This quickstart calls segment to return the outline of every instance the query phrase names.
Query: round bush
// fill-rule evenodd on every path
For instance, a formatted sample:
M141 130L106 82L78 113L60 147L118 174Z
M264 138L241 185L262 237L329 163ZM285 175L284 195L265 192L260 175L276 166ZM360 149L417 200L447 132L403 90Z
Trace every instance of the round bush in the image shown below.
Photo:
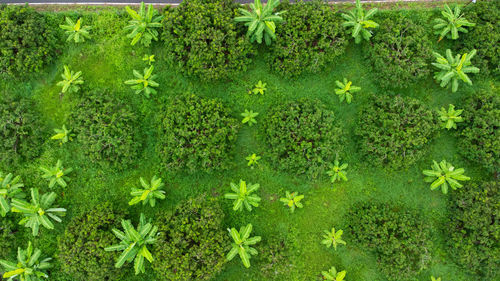
M222 222L224 215L218 203L213 199L208 199L203 195L182 203L171 213L163 213L157 216L155 224L159 227L159 235L158 240L154 247L155 262L152 266L161 280L209 280L220 271L225 261L225 256L227 233L222 227Z
M413 280L420 271L425 268L430 259L430 233L427 222L424 222L418 214L412 211L404 209L398 206L392 206L385 204L375 204L372 202L364 202L355 206L348 212L349 224L347 233L353 239L352 242L359 243L362 247L375 251L382 270L390 281Z
M415 22L399 13L390 13L388 17L378 22L380 25L372 39L371 44L367 46L367 54L373 65L373 72L377 78L377 82L383 87L390 88L406 88L408 85L426 77L429 73L429 64L432 59L432 46L429 40L424 26Z
M276 31L277 39L270 48L270 53L268 57L268 62L272 69L284 76L292 77L299 75L304 72L315 73L323 69L327 64L332 62L339 56L343 54L348 43L344 29L342 26L343 21L339 15L335 13L332 6L318 1L313 2L300 2L296 4L284 3L279 6L278 10L287 10L282 16L285 22L277 24Z
M49 22L44 16L28 6L6 5L0 5L0 73L6 73L12 75L23 75L30 72L38 71L47 63L53 59L56 54L56 49L59 44L59 40L57 36L57 26Z
M174 99L170 105L163 109L160 118L160 130L158 135L159 141L158 150L163 163L167 169L177 169L186 168L193 172L199 169L206 171L228 168L229 162L229 153L232 149L236 140L238 130L240 125L238 121L230 116L228 110L218 100L201 98L193 94L184 94Z
M138 130L139 126L137 113L132 110L131 106L117 98L113 97L113 94L108 91L92 91L85 94L79 104L72 113L71 120L72 124L70 128L74 129L77 135L76 139L85 153L93 162L103 160L105 160L117 167L126 167L135 162L141 146Z
M463 113L464 118L464 122L459 124L459 144L462 154L468 159L470 159L480 164L491 172L500 172L500 89L493 89L490 91L482 91L467 99L463 107L465 109Z
M58 250L59 250L58 257L63 271L77 280L88 280L92 281L113 280L118 280L123 269L118 269L114 267L115 261L119 254L118 252L108 252L103 249L109 246L115 244L115 237L111 230L114 228L119 228L121 219L123 215L114 211L109 202L98 205L91 210L71 220L68 225L63 235L59 237Z
M41 146L46 138L46 132L43 128L43 124L41 124L39 116L34 112L34 105L30 100L22 99L0 98L0 163L9 164L23 160L28 160L36 158L40 154Z
M335 120L333 112L328 110L319 101L303 99L302 100L289 102L272 107L268 115L263 123L263 130L262 134L269 148L269 152L273 160L278 164L279 168L297 174L305 174L313 178L322 173L335 158L336 152L340 152L343 141L342 132Z
M238 73L246 70L248 65L251 61L250 57L255 53L254 48L244 36L243 26L238 26L234 19L237 5L231 0L193 0L183 1L177 8L167 8L165 12L164 27L162 38L165 42L168 58L171 63L178 65L180 70L189 75L194 75L206 80L227 79Z
M373 96L371 100L365 107L361 109L356 134L360 137L361 145L361 151L373 165L386 165L392 168L397 168L410 166L422 156L425 144L429 142L435 134L438 128L437 119L434 112L425 107L423 103L415 99L408 97L381 95L383 96Z

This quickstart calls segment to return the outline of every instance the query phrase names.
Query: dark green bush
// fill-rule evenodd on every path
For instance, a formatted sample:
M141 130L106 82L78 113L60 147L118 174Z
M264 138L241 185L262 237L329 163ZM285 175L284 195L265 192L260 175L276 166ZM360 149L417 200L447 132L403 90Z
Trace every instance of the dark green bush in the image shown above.
M408 97L382 95L373 97L361 111L359 115L359 125L356 130L356 134L360 136L361 146L361 151L372 164L377 165L386 165L392 168L397 168L410 166L422 156L424 147L434 136L438 128L437 119L434 112L430 110L422 103L415 99Z
M16 251L16 237L15 233L17 230L16 226L9 217L2 217L0 220L0 259L9 259Z
M229 153L232 149L234 145L239 127L239 121L229 116L229 110L223 106L220 102L214 99L207 99L199 97L193 94L184 94L174 99L167 107L163 109L160 118L160 130L158 134L159 141L158 150L163 163L167 169L177 169L186 168L193 172L199 169L206 171L227 168L229 163Z
M426 28L399 13L389 13L378 21L380 25L367 48L367 58L371 60L373 67L373 72L377 79L377 83L386 88L406 88L408 85L426 77L430 72L429 64L432 59L432 46L427 36Z
M26 73L39 71L45 64L49 62L55 57L57 48L60 43L57 32L58 27L48 21L44 16L28 6L7 5L0 5L0 74L5 73L12 75L25 75Z
M358 243L363 247L375 252L382 269L388 279L396 281L411 280L424 268L430 259L430 233L427 222L423 221L421 217L416 213L412 211L404 209L398 206L391 206L387 204L375 204L372 202L364 202L354 206L348 213L349 225L347 231L353 242Z
M236 15L235 10L237 6L232 0L193 0L183 1L177 8L166 8L165 13L164 26L162 38L164 40L170 63L179 66L179 69L189 75L194 75L206 80L227 79L238 73L246 70L248 65L251 61L251 57L255 52L254 48L246 38L242 30L243 26L238 26L234 19Z
M500 89L493 88L489 91L482 91L467 99L463 107L465 109L463 114L464 118L464 122L459 124L459 144L462 149L460 150L465 157L474 161L480 164L491 172L500 172Z
M157 216L155 224L159 227L159 236L154 248L155 261L153 267L157 274L157 277L163 280L208 280L217 274L221 269L225 261L226 242L228 237L226 232L222 227L222 222L224 215L218 203L213 199L208 199L203 195L182 203L171 213L164 213Z
M28 100L21 98L16 99L5 97L0 97L0 163L8 164L22 160L29 160L39 156L41 149L41 145L46 137L46 134L40 121L40 117L35 114L34 104Z
M98 205L91 210L71 220L68 225L63 235L59 237L58 250L58 258L61 264L62 270L77 280L88 280L93 281L112 280L116 280L122 270L114 267L115 261L119 254L116 252L110 252L104 251L105 247L115 244L115 238L113 233L111 232L112 228L119 228L121 219L123 215L114 211L109 202Z
M138 133L139 127L138 123L139 117L128 104L114 97L112 92L96 90L85 93L79 104L72 113L71 120L72 124L70 128L75 130L77 140L88 157L93 161L105 160L117 166L122 168L134 163L137 157L141 145Z
M263 130L262 134L264 139L268 145L271 157L276 162L280 169L292 172L295 174L306 174L313 178L322 173L335 158L336 152L340 152L343 141L342 131L335 119L333 112L328 110L319 101L303 99L298 101L294 101L277 105L271 108L270 112L263 122Z
M263 249L259 252L258 261L258 266L262 275L263 279L261 280L282 280L289 273L293 266L290 260L290 255L286 244L284 239L276 235L268 237L269 238L264 237L260 249Z
M497 181L478 184L472 183L452 194L451 203L451 218L450 223L447 229L451 238L449 241L453 254L457 262L466 268L482 276L491 277L487 280L499 280L492 277L498 274L498 268L500 268L500 187L500 183Z
M302 2L293 5L287 2L281 4L277 10L287 10L282 16L285 21L277 25L276 30L277 39L270 48L270 53L268 57L268 62L272 69L282 75L290 77L299 75L304 72L315 73L323 69L325 65L332 62L339 56L343 54L348 43L344 29L341 25L343 21L340 16L333 11L333 7L323 2L317 1L308 3Z

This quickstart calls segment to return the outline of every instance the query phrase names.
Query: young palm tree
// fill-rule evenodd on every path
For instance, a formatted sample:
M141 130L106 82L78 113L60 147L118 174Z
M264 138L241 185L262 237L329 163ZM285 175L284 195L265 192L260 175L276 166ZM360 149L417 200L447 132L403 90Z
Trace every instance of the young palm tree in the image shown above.
M472 86L472 82L466 73L479 73L480 69L476 67L472 66L471 62L470 62L476 53L475 49L468 53L462 55L458 54L454 57L453 57L450 49L446 49L446 58L442 56L438 53L434 52L434 56L436 57L436 62L431 64L437 68L441 71L436 72L434 77L436 80L441 82L440 85L442 87L447 87L451 81L452 88L452 92L456 92L458 88L459 80L460 80Z
M462 168L457 169L445 160L442 160L439 164L433 160L432 170L424 170L422 173L426 176L425 181L427 182L431 182L431 190L434 190L441 186L442 193L447 194L449 186L455 190L464 186L457 181L467 181L471 178L462 174L466 171Z
M351 81L349 81L345 78L344 77L343 82L337 81L335 82L338 87L339 88L335 90L335 92L339 97L340 102L344 102L344 98L348 104L350 104L352 100L352 93L358 92L362 89L361 88L357 86L353 86Z
M322 271L323 278L326 280L339 281L343 281L346 275L346 270L338 272L337 271L335 267L331 267L328 271Z
M68 130L64 124L61 129L55 129L53 130L57 133L50 138L52 140L59 140L61 145L69 141L72 141L72 139L74 136L75 135L70 132L73 130Z
M58 82L57 86L63 87L62 88L61 92L64 93L68 92L69 93L74 93L78 92L80 88L78 85L80 85L84 83L83 79L81 77L82 73L83 72L79 71L75 73L68 68L68 66L64 65L64 71L62 75L60 76L64 79L63 80Z
M435 19L435 24L433 28L436 29L436 34L438 34L439 38L438 42L442 40L445 36L454 40L459 39L459 32L468 33L467 29L463 27L467 27L475 26L475 23L470 22L462 16L459 5L455 6L454 11L446 4L445 5L444 10L441 12L445 19L441 18Z
M323 237L322 244L326 245L327 248L331 247L333 244L333 246L335 250L337 249L337 245L340 244L346 245L346 242L341 239L343 232L342 230L335 231L334 227L333 226L331 232L325 230L325 235L323 235Z
M46 280L48 276L45 270L50 268L52 264L48 263L53 259L49 258L46 258L40 261L41 251L36 248L34 250L31 241L30 241L26 250L24 250L19 247L17 257L17 262L12 262L5 260L0 260L0 264L4 267L6 271L1 278L8 278L9 281L15 280L26 281L40 281L44 279Z
M450 130L451 128L456 129L457 129L457 127L456 123L459 123L464 121L462 117L460 116L463 111L462 109L456 110L454 105L450 104L448 110L446 110L443 106L438 113L440 114L439 119L441 122L441 127Z
M21 180L20 176L13 177L12 172L4 176L2 172L0 172L0 216L5 217L7 213L11 211L11 206L10 201L14 198L23 199L25 196L21 188L24 186Z
M254 152L253 154L249 155L245 158L248 162L247 165L252 168L253 168L254 165L258 165L259 164L258 161L259 159L260 161L261 157L256 155Z
M441 277L436 278L433 276L431 276L431 281L441 281Z
M296 208L303 208L303 206L301 202L300 202L304 197L304 195L299 195L299 193L297 192L293 192L291 193L287 191L286 192L285 198L280 198L280 201L284 203L284 205L288 206L290 209L292 213L293 213Z
M126 6L126 11L133 19L129 21L129 25L124 28L126 30L131 32L127 36L127 38L132 38L131 45L135 45L139 40L145 47L149 46L152 40L158 41L159 32L155 29L162 27L161 21L163 18L163 16L157 16L158 12L150 3L146 13L144 2L141 2L140 8L138 13L130 8L131 7Z
M227 199L235 200L233 206L233 211L242 211L244 206L248 211L252 211L252 207L258 207L261 200L260 196L254 195L250 195L259 189L260 185L258 184L253 184L249 183L247 188L246 181L240 180L239 187L231 181L230 185L231 189L236 193L228 193L223 196Z
M372 32L368 29L377 28L379 24L369 19L374 16L377 11L377 7L370 10L365 14L360 1L356 0L356 9L351 10L346 14L342 14L342 17L346 20L342 25L346 27L352 28L351 33L353 38L355 38L355 42L356 44L360 43L363 39L369 41L372 36Z
M155 207L156 199L165 199L165 191L161 190L164 185L162 182L161 178L158 178L154 175L149 184L140 176L140 182L143 189L133 188L130 194L135 197L128 203L131 205L137 204L142 201L143 206L144 205L149 202L151 207Z
M141 75L137 70L133 70L133 75L138 79L133 79L123 82L128 85L134 85L130 88L134 89L136 94L143 92L149 98L151 94L155 94L158 92L152 87L157 87L160 85L153 80L158 75L153 75L154 66L152 65L148 68L144 68L144 75Z
M247 35L250 39L250 43L256 41L261 45L263 37L266 45L270 45L273 39L276 39L275 31L276 27L276 23L282 22L283 20L279 12L273 14L274 9L279 5L280 1L278 0L269 0L266 5L262 5L261 0L254 0L254 3L249 5L251 9L251 11L241 8L238 9L242 15L235 18L235 22L245 22L245 24L248 28Z
M256 112L251 111L253 110L247 111L249 110L245 109L245 112L241 113L241 117L242 115L244 117L242 121L243 124L248 123L249 125L250 126L254 126L252 125L257 123L256 119L254 118L260 114Z
M348 165L347 163L340 164L338 158L334 161L334 165L330 165L330 170L326 172L331 178L331 182L333 183L339 180L347 181L346 173L345 169L347 169Z
M229 233L233 240L232 247L226 258L228 262L233 259L238 253L244 265L247 269L251 266L250 261L251 255L256 255L258 254L257 250L249 246L256 244L261 241L261 236L250 237L251 232L253 227L252 224L249 224L245 227L241 227L239 232L234 228L228 229Z
M256 94L264 95L264 92L267 90L266 85L267 87L267 83L262 83L262 82L260 79L257 84L256 84L254 88L250 93Z
M68 34L67 42L72 40L76 43L84 42L85 40L90 38L89 32L92 28L89 26L81 26L82 20L81 22L81 18L78 19L76 23L75 23L68 17L65 18L67 24L65 25L60 25L60 28L64 29L66 34Z
M67 186L67 181L69 181L69 178L64 179L68 174L72 172L73 168L67 168L65 169L62 165L62 161L58 160L56 164L56 166L47 168L48 167L39 167L42 172L44 172L45 173L41 176L44 178L49 180L49 188L53 188L56 183L60 186L64 188Z

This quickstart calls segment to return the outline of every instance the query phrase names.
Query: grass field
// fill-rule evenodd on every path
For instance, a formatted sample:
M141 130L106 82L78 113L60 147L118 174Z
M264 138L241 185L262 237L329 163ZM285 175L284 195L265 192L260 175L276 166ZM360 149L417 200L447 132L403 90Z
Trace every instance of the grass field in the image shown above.
M364 161L358 150L359 144L354 132L360 107L368 98L370 94L411 96L436 109L451 103L456 104L480 88L489 88L495 83L479 76L473 77L474 86L464 86L456 93L441 88L431 77L406 89L389 93L379 88L370 64L363 56L363 46L350 44L345 54L321 73L304 75L296 79L286 79L270 71L263 57L266 51L264 46L248 71L239 75L232 80L215 83L204 83L195 78L187 78L166 65L161 41L156 43L150 48L132 47L120 30L78 45L68 43L56 62L25 81L6 80L0 81L0 92L13 92L35 101L38 110L49 128L59 128L68 122L68 116L76 105L78 94L60 95L60 88L56 86L64 64L82 72L86 87L101 89L113 89L114 94L132 105L141 117L141 127L144 143L141 155L132 167L124 171L88 161L75 141L61 147L56 142L46 141L40 158L19 167L18 173L26 179L26 187L40 187L42 193L49 190L44 180L35 176L39 166L52 166L58 158L74 169L69 186L65 190L57 189L60 205L68 209L68 214L54 231L43 230L35 243L48 255L57 253L57 238L71 218L105 201L123 209L128 208L130 218L136 220L141 212L152 218L158 210L172 209L180 202L203 192L219 198L226 216L225 228L253 223L254 233L263 237L263 241L272 236L285 237L291 247L289 272L279 280L319 280L321 271L335 265L338 269L347 270L347 281L380 281L385 280L379 269L375 256L351 242L348 234L344 235L347 245L335 251L320 244L323 230L346 227L346 211L357 201L390 202L419 211L432 227L433 243L432 261L429 268L420 274L418 280L428 281L431 275L443 277L443 281L468 281L476 279L453 263L446 245L447 196L437 191L431 192L420 171L429 168L432 161L445 159L458 167L464 167L467 175L475 180L490 179L491 175L460 156L454 133L443 130L428 146L424 157L408 169L393 171L371 165ZM240 113L247 109L259 112L256 127L242 126L232 157L236 168L210 174L200 172L192 174L176 173L160 168L160 161L155 154L155 119L161 105L181 93L190 92L204 97L217 98L230 108L233 116L240 120ZM275 104L297 99L303 97L318 99L334 112L338 121L342 124L348 140L342 160L349 164L348 181L332 184L325 175L313 180L290 173L280 172L268 157L266 144L261 140L259 128L269 109ZM259 194L264 201L254 212L233 213L231 203L221 196L229 190L229 183L241 180L262 185ZM122 82L132 78L132 69L144 69L143 54L155 54L159 86L158 94L149 99L135 93ZM157 207L128 206L130 188L139 185L139 176L149 178L156 174L164 180L167 199L159 202ZM258 256L252 259L252 267L245 270L238 258L226 264L222 272L213 280L264 280L260 272ZM349 76L355 85L361 86L362 91L355 95L352 104L340 103L334 92L334 81ZM291 213L279 201L287 189L305 194L304 208ZM268 91L262 96L247 95L248 89L260 80L267 83ZM147 276L133 276L133 268L129 265L124 268L131 273L126 280L156 280L148 264ZM264 157L255 169L248 168L245 157L253 152ZM72 280L61 273L53 272L50 280ZM29 230L23 232L22 241L30 239L31 235ZM111 9L97 17L103 21L107 13L115 13Z

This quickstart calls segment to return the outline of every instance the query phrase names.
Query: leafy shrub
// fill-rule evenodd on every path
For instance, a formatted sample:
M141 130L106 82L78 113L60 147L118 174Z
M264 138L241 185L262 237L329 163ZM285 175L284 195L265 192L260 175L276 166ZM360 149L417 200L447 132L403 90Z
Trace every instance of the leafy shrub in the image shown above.
M449 243L452 249L453 255L457 261L459 263L477 274L490 277L498 273L498 269L500 266L500 207L498 203L500 200L500 183L497 181L483 183L479 185L473 183L465 187L452 195L451 206L451 218L449 226L447 227L450 237ZM493 278L487 280L499 280Z
M500 172L500 89L493 88L489 91L482 91L467 99L464 106L464 122L459 124L459 145L462 149L460 150L467 159L470 159L480 164L491 172Z
M115 261L118 255L117 253L109 252L104 251L104 248L113 244L115 239L111 229L120 225L120 221L123 215L114 211L109 202L98 205L91 210L73 219L68 225L63 235L59 239L58 245L59 249L58 259L60 260L62 270L77 280L89 280L93 281L112 280L117 280L120 270L114 267Z
M44 65L52 60L56 54L56 49L60 43L57 32L57 27L48 20L44 16L28 6L6 5L0 5L0 73L6 73L12 75L22 75L30 72L39 71Z
M336 123L333 112L327 110L325 106L318 101L303 99L302 100L289 102L272 107L264 122L262 134L269 147L269 151L273 160L276 161L279 167L284 170L293 172L295 174L306 174L311 177L315 177L327 169L329 163L333 162L336 152L340 150L343 140L342 131Z
M0 221L0 249L2 249L0 252L0 259L9 259L14 252L15 254L16 238L15 233L17 230L16 225L8 218L2 218Z
M218 203L213 199L208 199L203 195L182 203L171 213L165 213L158 215L155 223L159 228L160 235L153 251L155 254L155 263L153 263L153 268L157 273L157 277L163 280L208 280L218 273L221 269L225 261L225 251L227 234L222 228L222 222L224 215Z
M498 24L500 21L500 1L479 1L473 5L468 5L464 10L464 12L470 21L476 23L476 26L469 28L469 32L462 35L463 39L458 43L458 50L465 52L474 49L478 51L477 55L473 60L473 64L480 68L482 73L500 76L500 25Z
M230 116L228 110L218 100L201 98L193 94L185 94L178 97L162 111L160 118L159 144L158 148L160 156L164 164L168 169L175 168L175 169L186 168L192 171L199 169L210 171L217 169L227 168L228 164L228 155L234 145L239 127L239 122Z
M289 273L293 266L290 260L290 255L288 251L289 250L283 238L276 235L272 235L268 239L264 238L263 243L259 248L263 250L259 253L258 264L263 278L265 278L261 280L282 280Z
M277 38L274 46L271 47L268 62L273 70L285 76L297 76L304 72L314 73L323 69L325 65L332 62L339 56L343 54L348 43L348 38L342 25L343 19L332 10L332 6L318 1L308 3L300 2L296 4L284 3L279 6L278 11L287 10L282 15L284 22L276 30L276 34Z
M138 153L141 146L138 136L138 117L129 105L113 96L109 91L102 91L96 90L85 94L80 103L73 112L71 118L72 123L70 127L75 129L77 134L76 138L91 161L95 161L104 160L108 161L116 166L125 167L132 164Z
M383 87L390 88L405 88L411 83L413 83L425 77L429 74L429 64L432 58L432 47L427 35L425 27L398 13L389 13L387 17L380 22L380 26L372 40L371 46L368 46L367 56L371 61L373 65L373 72L377 78L377 82Z
M424 269L430 258L429 250L430 244L429 245L430 233L427 224L419 215L412 211L403 209L398 206L392 206L385 204L373 204L373 202L364 202L355 206L348 212L349 224L348 232L355 241L361 244L364 248L373 250L377 255L378 261L381 265L382 270L386 275L389 280L399 281L406 280L411 280L420 270Z
M437 123L437 117L435 113L425 107L423 103L415 99L408 97L382 95L380 96L373 96L371 101L361 111L359 117L359 125L356 130L356 134L361 137L361 151L369 161L376 165L384 164L392 168L406 167L411 165L422 156L425 144L429 142L439 127Z
M241 71L245 71L251 60L251 56L255 54L254 48L244 34L243 30L244 26L237 27L234 19L238 5L231 0L193 0L183 1L177 8L169 8L165 9L164 30L162 37L164 41L170 63L178 65L181 71L189 75L194 75L206 80L226 79Z
M41 150L39 146L44 142L45 136L43 125L35 112L33 103L25 99L18 99L6 97L5 99L0 98L0 163L5 163L7 164L23 160L33 159L39 155Z

